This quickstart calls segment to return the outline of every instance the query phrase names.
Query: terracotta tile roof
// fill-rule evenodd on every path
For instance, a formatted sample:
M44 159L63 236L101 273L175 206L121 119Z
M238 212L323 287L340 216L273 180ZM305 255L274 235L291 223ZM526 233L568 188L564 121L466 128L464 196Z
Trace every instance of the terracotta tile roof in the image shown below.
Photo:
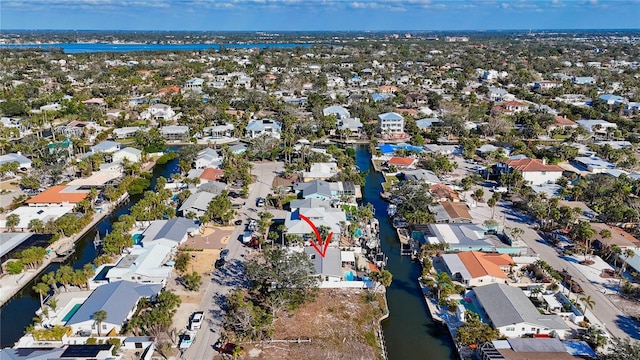
M560 116L555 116L556 124L560 126L576 126L577 128L578 124L577 123L567 118Z
M209 168L205 168L199 178L204 180L213 181L220 179L224 174L224 170L220 169Z
M87 193L73 192L61 192L67 188L66 186L53 186L46 190L26 201L26 203L30 204L49 203L78 203L86 198Z
M393 158L389 159L387 163L390 165L403 166L411 166L415 161L416 160L412 158L396 157L391 157Z
M562 172L563 170L559 166L553 165L549 165L543 164L542 160L536 159L520 159L516 160L509 160L506 164L516 170L523 172L539 172L543 171L552 172Z
M170 86L162 89L159 91L159 95L160 94L179 93L181 91L180 87L173 85L175 86Z
M458 194L456 194L454 190L449 186L444 184L435 184L430 186L430 190L434 197L438 199L450 199L454 201L459 200Z
M591 227L596 231L596 239L600 242L604 244L611 245L617 245L622 248L631 247L640 247L640 241L630 234L624 230L618 227L602 223L591 223ZM611 237L607 238L603 238L599 234L603 229L608 229L611 233Z
M466 203L455 202L445 201L447 202L442 202L442 206L449 216L450 218L455 219L459 219L459 218L472 220L474 218L470 214Z
M527 105L523 103L518 101L506 101L501 104L506 107L508 106L517 107L522 107Z
M394 109L395 112L403 114L406 113L411 115L414 116L418 115L418 114L417 110L413 109L405 109L398 108Z
M506 254L491 254L473 251L459 252L458 256L472 277L477 278L484 276L492 276L506 279L508 276L500 268L501 265L506 266L513 263L513 262L510 256Z

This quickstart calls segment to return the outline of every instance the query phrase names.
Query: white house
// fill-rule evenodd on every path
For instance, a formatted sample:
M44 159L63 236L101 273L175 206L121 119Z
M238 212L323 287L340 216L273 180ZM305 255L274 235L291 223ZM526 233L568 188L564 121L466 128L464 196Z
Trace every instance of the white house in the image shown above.
M593 134L598 133L605 134L607 133L607 129L611 128L613 129L617 129L617 124L606 121L599 119L594 120L578 120L576 123L586 129L589 134Z
M520 288L498 283L488 285L474 288L473 292L482 309L486 314L491 324L494 328L499 330L501 334L507 337L521 337L524 335L549 335L564 338L565 332L571 329L559 315L542 315Z
M198 93L201 93L204 82L204 79L198 78L193 78L188 80L185 84L184 89Z
M131 163L137 163L141 162L142 158L142 151L138 149L131 147L127 147L113 153L112 158L112 162L124 162L124 158Z
M345 108L341 106L333 105L334 106L330 106L323 109L323 115L326 116L333 115L338 119L346 119L351 117L349 111Z
M176 114L172 107L168 105L164 104L157 103L152 105L147 109L140 114L140 119L145 120L158 120L163 119L161 120L171 121L175 120L175 116Z
M262 119L260 120L254 120L250 121L246 127L246 136L250 138L256 138L265 135L267 135L280 140L282 126L280 122L269 119Z
M326 180L334 176L338 173L338 168L336 163L312 163L309 172L303 172L303 181L307 182L314 180Z
M113 141L104 141L100 143L91 147L90 150L92 153L96 154L100 153L109 154L115 153L116 151L120 150L122 145L120 143Z
M112 135L116 137L115 138L119 139L123 139L127 138L134 137L137 132L142 129L139 127L122 127L124 128L119 128L113 129Z
M0 155L0 165L7 163L15 162L19 163L18 164L19 169L30 169L32 166L32 161L27 158L19 153L9 153L4 155Z
M527 158L523 159L510 160L505 163L512 169L520 171L523 175L523 179L532 185L540 185L550 183L555 183L558 179L562 177L562 173L563 169L556 165L550 165L546 164L546 159L541 159L543 160Z
M160 132L163 137L164 138L170 141L186 141L189 137L189 130L190 130L189 126L169 125L170 126L165 126L161 128Z
M397 134L404 133L404 118L399 114L395 112L388 112L390 113L385 113L378 115L378 119L382 133L394 134L399 133Z
M319 254L313 247L309 246L304 248L304 251L309 257L314 266L315 274L322 282L340 282L342 279L342 266L340 248L329 247L324 257Z
M199 152L193 164L194 168L199 169L210 167L216 168L220 167L221 163L223 159L222 158L217 151L211 148L205 148Z
M172 267L165 265L171 256L172 248L161 244L155 244L146 247L136 246L130 249L128 253L121 258L116 265L107 272L106 277L110 283L121 281L129 281L141 284L165 284L167 279L171 276Z
M210 203L215 197L215 195L209 192L203 191L201 192L197 192L189 196L182 204L178 211L184 216L191 212L195 214L198 218L204 215L208 209Z
M194 233L198 230L198 226L192 220L181 217L177 217L170 220L154 220L142 234L142 238L141 240L144 247L157 243L161 243L173 248L185 242L189 235Z
M106 311L107 317L101 324L100 334L104 335L111 334L115 335L119 334L126 321L134 314L138 303L141 298L154 298L161 290L163 286L160 284L139 284L128 281L119 281L100 286L94 290L91 294L70 319L66 322L65 326L71 326L73 333L84 331L94 334L98 334L97 323L92 319L92 315L101 310Z

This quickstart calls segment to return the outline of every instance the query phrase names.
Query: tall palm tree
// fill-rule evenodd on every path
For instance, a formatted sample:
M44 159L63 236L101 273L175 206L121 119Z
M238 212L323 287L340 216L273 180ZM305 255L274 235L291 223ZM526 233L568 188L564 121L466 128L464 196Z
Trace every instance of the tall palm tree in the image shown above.
M50 287L46 284L42 282L40 282L35 285L32 288L35 292L39 294L39 298L41 307L41 309L44 309L44 295L48 294Z
M101 323L107 319L107 312L103 310L99 310L95 312L95 313L91 315L91 319L93 319L97 325L98 329L98 335L101 336Z
M587 307L591 310L593 310L593 308L596 302L592 298L590 295L588 295L579 299L584 303L586 309Z

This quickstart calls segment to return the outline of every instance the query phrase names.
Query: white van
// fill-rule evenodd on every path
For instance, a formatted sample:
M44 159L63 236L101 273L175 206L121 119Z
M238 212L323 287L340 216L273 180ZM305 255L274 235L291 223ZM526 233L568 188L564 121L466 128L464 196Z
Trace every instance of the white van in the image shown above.
M253 232L251 231L245 231L243 236L242 241L244 244L248 244L252 240Z

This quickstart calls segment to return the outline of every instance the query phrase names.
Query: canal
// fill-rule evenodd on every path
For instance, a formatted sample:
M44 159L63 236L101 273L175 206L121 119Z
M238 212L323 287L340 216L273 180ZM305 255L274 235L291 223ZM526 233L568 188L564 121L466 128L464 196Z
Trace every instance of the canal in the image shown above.
M381 185L383 179L382 175L374 170L371 163L371 156L367 146L358 146L356 150L356 164L361 171L368 171L364 191L363 203L370 203L374 206L376 218L380 221L380 235L382 251L388 256L387 268L393 275L393 280L391 286L387 288L387 297L390 314L389 318L383 322L383 331L390 360L399 360L426 359L441 360L454 359L453 344L447 329L443 328L432 321L417 281L421 271L419 263L411 261L410 257L400 255L400 244L395 231L388 220L386 202L380 197Z
M17 340L23 335L26 327L31 324L36 312L40 305L39 300L39 295L31 289L40 279L41 275L58 269L60 264L53 263L45 268L41 274L29 283L0 309L0 347L12 347ZM93 243L98 230L102 238L111 228L111 224L121 215L129 213L130 209L143 195L131 197L129 202L123 204L112 213L97 224L76 242L76 251L63 265L69 265L76 269L81 269L85 264L90 263L95 259L96 253ZM151 187L155 186L156 179L161 176L169 179L171 174L178 171L178 160L174 159L163 165L157 165L154 169Z

